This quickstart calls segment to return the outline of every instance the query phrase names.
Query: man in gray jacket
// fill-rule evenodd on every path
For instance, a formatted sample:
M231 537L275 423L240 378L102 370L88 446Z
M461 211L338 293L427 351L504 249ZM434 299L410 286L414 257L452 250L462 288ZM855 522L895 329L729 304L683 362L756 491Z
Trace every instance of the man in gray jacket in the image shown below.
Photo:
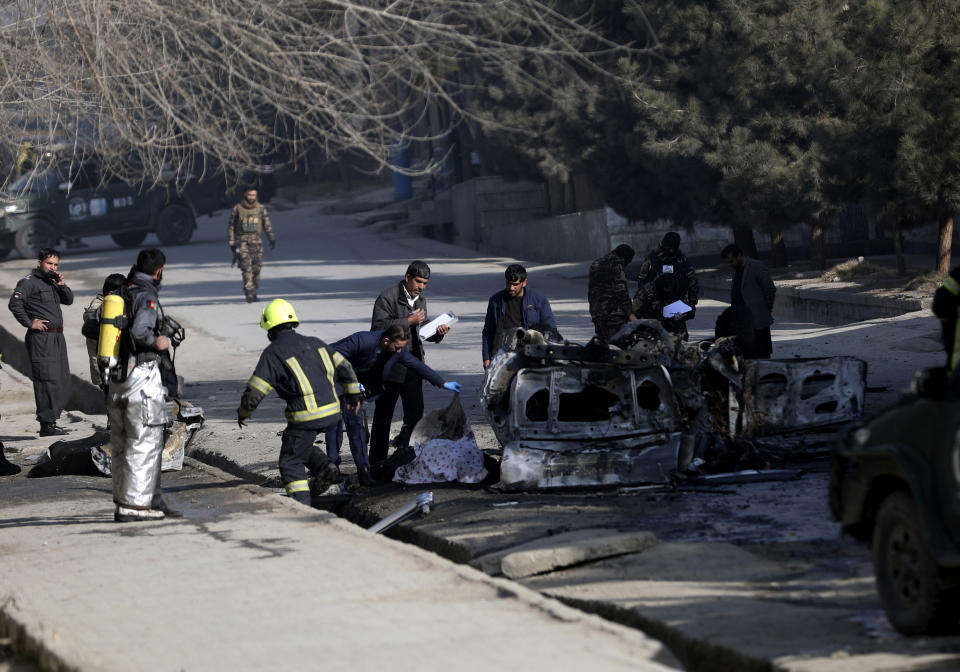
M427 322L427 301L422 294L428 284L431 272L425 261L417 260L410 263L402 280L381 292L374 305L370 330L384 330L395 324L407 327L411 335L404 349L421 362L425 360L423 340L438 343L449 330L448 324L439 326L436 333L427 339L420 339L419 328ZM424 407L421 376L414 370L400 364L393 367L384 381L384 391L376 402L371 432L369 453L371 462L387 457L389 431L397 399L401 400L403 408L403 426L395 441L396 446L405 446L415 425L423 415Z
M753 352L753 358L769 358L772 353L772 343L770 326L774 323L772 313L775 297L775 286L765 265L757 260L747 257L739 247L731 244L725 247L721 253L721 258L735 270L731 291L731 307L734 311L747 312L750 316L755 337Z

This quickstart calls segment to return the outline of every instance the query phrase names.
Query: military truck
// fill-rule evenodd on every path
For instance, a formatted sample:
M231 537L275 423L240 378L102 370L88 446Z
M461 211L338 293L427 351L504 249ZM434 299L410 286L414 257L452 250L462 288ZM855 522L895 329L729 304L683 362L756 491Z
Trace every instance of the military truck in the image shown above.
M191 176L177 178L154 186L131 183L102 172L96 158L83 161L65 161L31 171L19 177L0 198L3 210L0 214L0 260L5 259L13 248L24 258L33 258L40 248L56 246L61 240L73 245L85 237L108 235L121 247L134 247L142 243L149 233L155 233L163 245L185 244L190 240L196 227L196 217L226 207L222 180L199 180Z
M935 634L960 631L960 395L951 386L943 368L920 371L911 384L911 393L903 397L898 404L868 422L844 430L831 459L830 504L833 517L842 524L843 531L872 545L873 565L879 597L891 624L904 635Z

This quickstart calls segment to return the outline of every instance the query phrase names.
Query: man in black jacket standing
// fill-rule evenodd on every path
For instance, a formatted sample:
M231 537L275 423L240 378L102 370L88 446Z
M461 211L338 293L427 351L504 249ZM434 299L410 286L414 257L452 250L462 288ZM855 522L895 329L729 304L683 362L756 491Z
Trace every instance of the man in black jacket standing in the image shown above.
M377 298L373 310L371 330L384 330L394 324L404 325L410 330L410 337L405 349L418 360L425 361L424 347L418 330L427 320L427 301L422 295L430 278L430 268L425 262L417 260L410 263L402 280L396 284L383 290ZM398 446L406 444L415 425L423 415L424 406L421 375L402 364L394 367L384 382L384 391L376 403L370 441L370 457L386 456L390 425L397 399L401 398L403 409L403 427L395 442ZM439 343L449 330L449 325L441 325L435 334L426 340Z
M775 299L776 289L766 266L758 260L747 257L738 246L731 244L723 249L720 256L735 271L731 291L731 310L751 319L752 325L745 327L749 330L752 326L754 338L752 352L744 352L744 357L761 359L770 358L772 353L772 340L770 328L774 321L772 310Z
M70 393L71 381L66 346L63 334L63 318L60 306L73 304L73 294L59 271L60 253L51 247L39 250L37 266L17 284L8 304L9 308L19 323L28 330L25 337L26 349L31 362L31 373L41 437L67 434L68 430L55 425Z

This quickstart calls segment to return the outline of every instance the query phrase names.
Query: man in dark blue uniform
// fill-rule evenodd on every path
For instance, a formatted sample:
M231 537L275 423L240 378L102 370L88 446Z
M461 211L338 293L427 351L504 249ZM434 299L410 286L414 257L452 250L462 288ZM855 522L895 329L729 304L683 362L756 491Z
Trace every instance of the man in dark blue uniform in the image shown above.
M350 362L368 398L382 393L384 380L388 378L394 366L400 364L437 387L443 387L459 393L461 384L453 382L445 383L441 376L405 349L409 338L409 331L404 325L394 324L384 330L357 332L334 343L331 347ZM343 431L345 425L361 485L373 485L367 453L367 435L361 406L353 413L347 407L347 396L342 398L341 421L335 426L328 427L326 434L327 453L334 464L339 465ZM375 461L383 460L387 455L385 450L369 456Z
M28 330L25 337L26 349L31 362L31 372L41 436L63 435L69 432L55 424L70 394L71 380L63 329L62 305L72 305L73 294L59 270L60 252L51 248L44 248L39 251L37 266L31 273L19 281L8 303L9 308L19 323Z
M318 484L339 481L339 470L314 443L317 434L340 420L340 406L334 381L344 390L346 411L356 413L360 404L360 390L355 373L347 359L319 339L297 334L295 328L299 322L292 305L284 299L274 299L263 311L260 324L267 331L270 344L263 352L243 394L237 413L239 426L244 427L261 401L274 389L287 404L285 413L288 423L282 436L279 464L280 476L288 495L302 503L310 505L310 489L306 471L316 477Z

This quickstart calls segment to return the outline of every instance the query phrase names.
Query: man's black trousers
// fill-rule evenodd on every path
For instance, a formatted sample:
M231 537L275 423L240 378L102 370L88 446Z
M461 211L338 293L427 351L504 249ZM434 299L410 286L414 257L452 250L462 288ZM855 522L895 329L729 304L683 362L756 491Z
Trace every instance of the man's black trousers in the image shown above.
M42 423L51 423L56 422L69 397L71 383L66 344L62 332L48 332L29 330L25 338L25 346L31 362L31 377L33 384L38 421Z
M405 377L402 383L385 382L383 392L376 401L370 438L369 457L371 465L386 458L388 453L390 428L396 403L398 398L402 400L405 439L409 439L409 433L422 417L424 410L422 379L414 370L407 368Z
M308 428L298 425L289 424L282 433L279 467L280 476L288 495L305 504L310 504L310 496L307 473L315 475L322 472L330 462L322 450L314 444L316 436L324 427Z

